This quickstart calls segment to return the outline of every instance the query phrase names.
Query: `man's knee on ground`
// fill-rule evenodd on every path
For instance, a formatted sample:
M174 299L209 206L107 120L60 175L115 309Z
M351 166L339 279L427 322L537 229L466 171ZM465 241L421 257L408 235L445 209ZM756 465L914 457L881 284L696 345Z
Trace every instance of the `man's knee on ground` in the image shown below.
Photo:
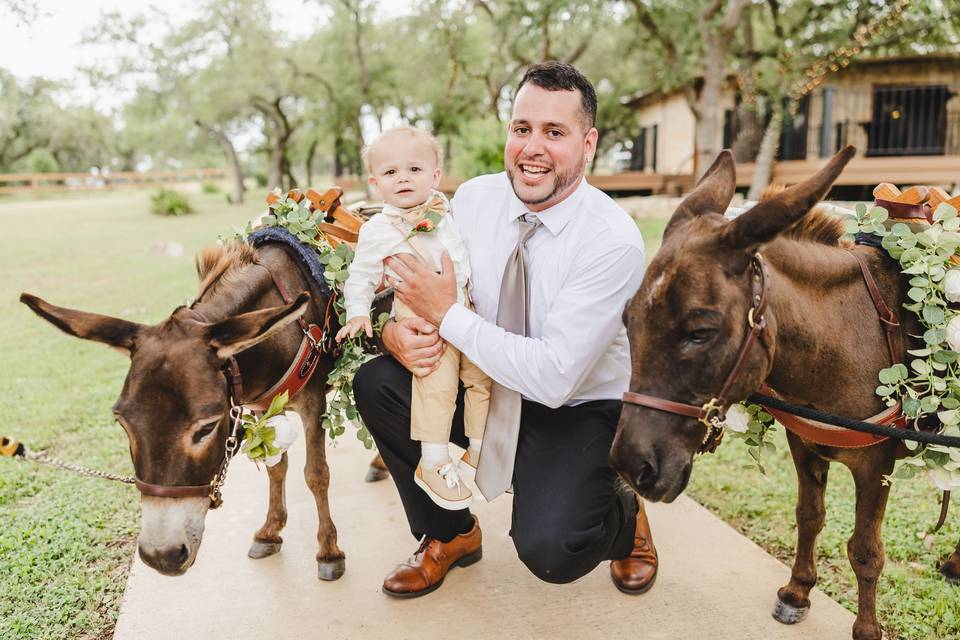
M566 584L582 577L590 570L584 571L575 554L568 550L566 542L559 535L552 535L546 530L518 537L514 534L514 543L519 558L528 569L537 577L546 582L557 584Z

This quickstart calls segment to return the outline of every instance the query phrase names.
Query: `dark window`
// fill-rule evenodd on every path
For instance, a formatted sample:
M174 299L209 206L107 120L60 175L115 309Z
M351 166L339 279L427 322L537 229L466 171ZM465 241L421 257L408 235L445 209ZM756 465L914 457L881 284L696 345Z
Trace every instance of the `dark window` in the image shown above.
M650 155L651 159L650 165L652 170L656 172L658 167L657 166L658 137L658 125L654 124L651 128L652 131L651 136L651 151Z
M951 94L945 85L928 86L876 86L873 90L873 111L872 120L865 124L868 140L867 156L931 155L944 155L947 140L948 124L946 105Z
M807 152L807 142L809 99L809 94L803 97L799 102L794 113L785 108L783 124L780 137L780 143L777 156L777 160L801 160L806 158Z

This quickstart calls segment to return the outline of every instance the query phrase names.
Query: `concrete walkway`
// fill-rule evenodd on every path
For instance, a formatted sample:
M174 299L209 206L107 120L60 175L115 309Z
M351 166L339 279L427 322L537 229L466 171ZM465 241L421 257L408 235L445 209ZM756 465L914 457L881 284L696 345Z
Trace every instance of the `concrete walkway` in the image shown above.
M267 498L267 477L244 458L234 461L225 490L225 506L207 517L205 536L195 565L184 577L164 578L135 559L114 637L118 640L229 639L425 639L600 638L773 640L783 638L849 639L854 616L817 590L812 594L813 606L807 621L788 628L769 616L777 588L788 580L789 569L691 500L683 498L670 505L650 505L649 512L662 565L656 586L644 596L626 596L610 583L607 562L576 583L561 586L542 583L528 573L517 559L508 535L510 499L475 505L484 532L484 560L470 568L453 570L440 590L423 598L401 601L383 595L379 588L385 573L415 550L392 481L366 485L362 480L370 455L348 432L330 451L332 512L347 559L347 573L334 584L316 580L316 508L299 472L304 460L303 439L293 448L288 489L289 520L282 553L256 562L245 557L253 532L262 524Z

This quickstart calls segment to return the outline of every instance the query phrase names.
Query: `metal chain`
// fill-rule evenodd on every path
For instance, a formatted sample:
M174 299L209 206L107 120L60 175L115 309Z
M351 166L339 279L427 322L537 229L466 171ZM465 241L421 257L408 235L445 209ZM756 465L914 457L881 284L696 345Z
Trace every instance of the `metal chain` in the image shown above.
M23 453L20 457L38 463L58 467L62 469L74 472L88 477L92 477L115 481L127 484L135 484L135 479L131 476L124 476L91 468L61 460L48 455L46 452L33 452L25 448Z

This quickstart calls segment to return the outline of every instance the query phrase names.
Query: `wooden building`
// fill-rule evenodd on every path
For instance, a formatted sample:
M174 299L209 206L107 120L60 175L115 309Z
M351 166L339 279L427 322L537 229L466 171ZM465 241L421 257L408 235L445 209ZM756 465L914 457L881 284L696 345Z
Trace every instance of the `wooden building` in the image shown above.
M933 55L861 60L827 77L826 82L803 99L785 121L774 171L774 181L790 184L811 174L821 163L847 144L854 144L859 151L837 183L841 185L871 185L883 180L899 184L927 183L952 187L960 183L960 55ZM630 171L613 178L625 184L630 175L645 184L664 183L687 183L695 172L695 119L681 91L666 93L656 92L632 98L628 104L635 109L642 133L633 143ZM734 150L738 163L738 184L749 185L765 122L756 120L745 122L733 82L716 107L724 122L722 138L717 144Z

